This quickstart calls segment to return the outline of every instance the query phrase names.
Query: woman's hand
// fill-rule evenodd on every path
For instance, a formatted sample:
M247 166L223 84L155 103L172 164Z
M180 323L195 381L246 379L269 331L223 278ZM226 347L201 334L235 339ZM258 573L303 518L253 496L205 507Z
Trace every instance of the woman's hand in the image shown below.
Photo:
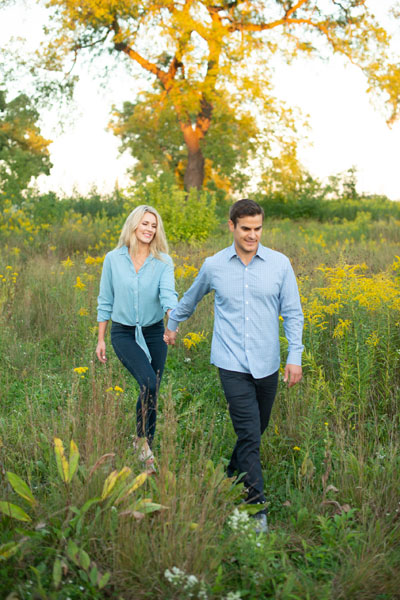
M101 363L106 363L107 360L106 355L106 347L104 339L103 341L99 341L96 348L96 353L97 357Z

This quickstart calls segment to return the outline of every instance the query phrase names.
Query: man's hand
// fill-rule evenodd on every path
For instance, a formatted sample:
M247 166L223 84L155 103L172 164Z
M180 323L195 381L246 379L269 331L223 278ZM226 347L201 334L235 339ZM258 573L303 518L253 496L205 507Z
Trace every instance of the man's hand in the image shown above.
M291 364L287 364L285 368L284 375L284 383L288 382L288 386L289 388L300 382L302 378L302 367L297 365Z
M165 343L168 345L175 345L178 330L176 331L172 331L167 328L166 327L165 332L163 338Z

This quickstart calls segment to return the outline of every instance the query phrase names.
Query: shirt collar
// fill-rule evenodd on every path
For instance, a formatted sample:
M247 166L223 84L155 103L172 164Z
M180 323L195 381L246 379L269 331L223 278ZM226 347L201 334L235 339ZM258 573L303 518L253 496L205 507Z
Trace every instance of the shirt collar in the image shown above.
M263 260L267 259L266 258L266 248L259 243L258 246L255 256L257 256ZM234 241L231 246L228 248L229 252L228 256L230 260L233 256L238 256L236 250Z
M125 245L121 246L123 247L118 248L118 253L122 255L126 255L129 259L130 258L129 253L129 248ZM151 251L145 262L153 260L154 258L153 253L152 255Z

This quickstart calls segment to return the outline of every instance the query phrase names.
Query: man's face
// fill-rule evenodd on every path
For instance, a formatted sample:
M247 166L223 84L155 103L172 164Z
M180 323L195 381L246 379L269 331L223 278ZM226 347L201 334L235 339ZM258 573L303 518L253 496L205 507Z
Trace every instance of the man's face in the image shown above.
M235 226L231 220L229 220L229 228L233 235L235 245L237 250L250 255L256 253L261 236L263 223L262 215L254 215L252 216L245 216L238 218Z

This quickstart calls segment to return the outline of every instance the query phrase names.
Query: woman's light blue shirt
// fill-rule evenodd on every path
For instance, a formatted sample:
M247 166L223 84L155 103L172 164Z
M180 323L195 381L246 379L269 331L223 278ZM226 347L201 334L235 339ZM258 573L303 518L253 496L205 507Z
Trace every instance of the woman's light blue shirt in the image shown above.
M149 357L149 353L142 332L142 327L149 326L161 320L168 309L173 309L177 304L177 296L174 283L174 272L172 259L166 254L161 253L161 260L156 258L151 253L137 273L130 257L128 247L124 246L113 250L105 256L100 284L100 290L98 298L98 322L111 320L125 325L136 326L136 340Z

